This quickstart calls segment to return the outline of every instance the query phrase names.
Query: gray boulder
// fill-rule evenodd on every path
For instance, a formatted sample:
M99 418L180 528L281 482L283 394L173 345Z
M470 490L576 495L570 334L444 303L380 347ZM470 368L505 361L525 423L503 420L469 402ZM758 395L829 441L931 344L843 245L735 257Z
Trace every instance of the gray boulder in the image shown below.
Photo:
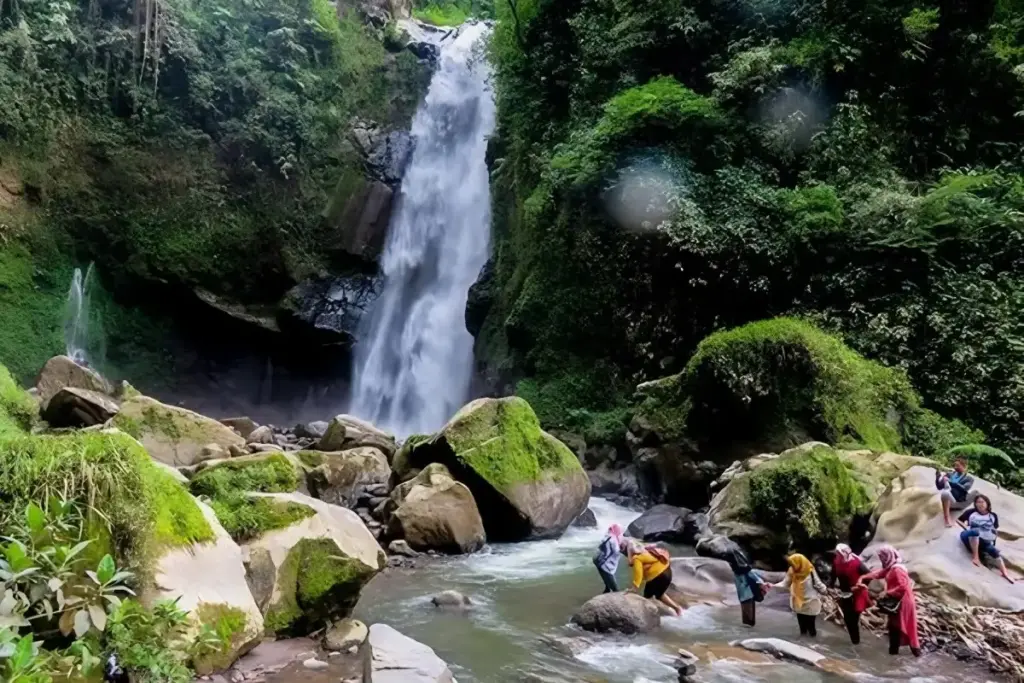
M735 551L741 549L737 543L725 536L719 535L710 535L699 540L696 546L696 551L699 556L712 558L727 561L731 560Z
M320 439L324 436L329 424L325 421L315 421L308 423L301 423L295 426L293 431L298 438Z
M103 424L115 416L119 411L119 405L108 396L99 392L71 387L64 387L53 396L42 411L42 417L54 428L68 427L81 428Z
M661 504L653 507L645 512L628 526L627 532L629 536L647 541L660 541L676 543L684 542L684 534L686 519L691 513L689 509L669 505Z
M594 597L585 603L572 618L572 622L585 630L599 632L616 631L628 634L648 632L660 626L660 615L658 607L651 601L632 593L609 593Z
M78 364L68 356L55 356L47 361L37 378L36 387L41 405L44 409L51 399L62 389L66 387L89 390L104 394L110 394L112 389L108 382L93 370Z
M246 438L246 442L249 444L273 444L275 443L273 431L270 426L260 426L253 430Z
M330 626L323 637L322 645L327 652L344 652L353 647L360 647L367 640L369 632L367 627L363 622L353 619L344 619Z
M301 451L296 457L308 467L312 467L306 478L308 488L313 496L329 503L346 507L355 507L365 487L388 483L391 475L391 470L383 453L374 447L350 448L341 452Z
M372 654L370 678L374 683L456 683L453 675L445 662L439 658L431 648L407 637L391 627L384 624L375 624L370 627L368 640Z
M464 609L471 606L472 602L468 597L457 591L449 590L434 596L431 601L435 607L447 609Z
M576 518L572 524L573 527L582 528L595 528L599 525L595 514L592 509L588 508Z
M221 423L235 430L243 438L248 438L259 426L255 421L248 417L239 417L225 418L220 420Z

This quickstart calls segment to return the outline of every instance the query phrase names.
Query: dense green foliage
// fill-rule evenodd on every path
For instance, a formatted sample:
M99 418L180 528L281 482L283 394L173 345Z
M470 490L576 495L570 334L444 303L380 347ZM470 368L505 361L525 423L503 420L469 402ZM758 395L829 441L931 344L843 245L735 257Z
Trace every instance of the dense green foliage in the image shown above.
M882 451L903 449L928 457L939 455L953 447L981 440L984 436L955 420L949 420L920 407L920 399L903 372L864 358L844 344L837 336L825 333L809 323L791 318L776 318L714 333L701 342L682 373L639 386L634 427L665 442L688 440L699 450L717 454L724 449L780 450L812 440Z
M0 590L6 597L0 608L0 674L4 680L37 683L96 680L106 654L116 650L135 680L185 683L193 678L187 664L193 659L211 655L223 647L205 625L194 635L187 614L171 603L157 604L151 612L130 598L152 579L156 557L167 549L213 539L213 530L187 491L153 461L136 441L118 432L82 432L59 435L34 435L24 430L35 420L35 402L12 381L6 367L0 367L0 568Z
M819 448L808 452L764 464L751 473L749 482L750 492L749 502L751 519L771 529L786 531L796 547L806 548L810 544L831 546L838 539L845 538L849 521L854 514L859 513L869 500L863 487L835 452L827 448Z
M277 301L294 282L332 267L351 267L328 247L334 226L321 216L339 179L358 171L358 158L344 138L353 116L404 125L418 102L422 71L411 52L389 53L356 12L340 12L329 0L218 0L212 3L189 0L26 0L0 3L0 227L0 275L7 286L0 293L0 357L24 381L59 347L60 309L74 263L95 260L105 286L123 303L145 301L146 294L202 288L231 300L254 305ZM160 331L134 310L106 306L110 354L121 370L152 371L171 362L160 354ZM142 351L149 357L125 369Z
M1018 113L1024 109L1024 8L1010 0L952 5L868 1L796 5L785 0L754 3L520 0L496 5L499 21L492 47L500 122L493 146L496 243L492 307L478 338L478 357L488 376L531 397L546 423L568 426L581 409L598 414L626 410L633 385L681 371L702 340L712 332L777 315L801 314L840 334L858 353L905 370L929 408L978 428L1012 455L1024 446L1020 406L1024 405L1024 176L1024 134ZM915 432L934 443L949 426L915 415Z
M414 4L413 14L416 19L439 26L457 26L472 18L480 18L493 17L494 11L494 0L417 0Z

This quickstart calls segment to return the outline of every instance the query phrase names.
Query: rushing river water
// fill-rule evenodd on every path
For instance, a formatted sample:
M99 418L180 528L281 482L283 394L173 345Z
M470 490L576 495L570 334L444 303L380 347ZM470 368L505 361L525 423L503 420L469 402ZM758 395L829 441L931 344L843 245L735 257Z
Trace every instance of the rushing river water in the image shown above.
M571 529L559 540L494 546L472 556L439 560L415 569L390 571L375 578L363 593L355 615L369 622L385 622L431 647L449 663L459 683L568 682L636 683L676 681L676 675L670 664L677 648L684 647L705 658L696 680L711 683L758 681L777 683L809 683L850 679L788 663L756 661L728 645L731 640L754 637L779 637L800 643L793 615L781 611L760 609L755 631L741 627L737 606L700 605L689 608L681 618L663 618L661 631L645 636L600 636L584 633L568 625L573 612L602 588L590 559L604 531L612 521L626 526L638 514L596 498L591 503L600 523L598 529ZM984 676L944 656L930 654L916 660L908 655L889 657L884 640L869 635L856 650L841 629L828 623L822 627L813 648L837 660L848 660L857 680L933 682L984 680ZM456 589L472 599L476 605L465 613L444 612L431 606L430 597L446 589ZM620 584L627 580L625 562L620 567Z

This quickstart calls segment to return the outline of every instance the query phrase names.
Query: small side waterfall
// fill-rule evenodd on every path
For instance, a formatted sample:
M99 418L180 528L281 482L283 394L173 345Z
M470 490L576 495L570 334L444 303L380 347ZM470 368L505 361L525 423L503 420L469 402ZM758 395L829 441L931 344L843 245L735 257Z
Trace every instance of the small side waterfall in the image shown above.
M415 147L403 183L382 260L385 282L356 349L351 412L402 435L437 430L461 405L467 394L472 372L472 338L465 328L464 315L468 292L487 259L490 239L490 200L489 177L485 159L487 140L495 125L494 98L488 84L489 68L480 49L490 29L484 24L464 25L455 39L442 45L438 69L412 126Z
M94 277L94 266L90 263L83 276L81 268L75 268L66 303L64 317L64 335L66 351L66 355L81 365L89 365L89 323L91 290Z

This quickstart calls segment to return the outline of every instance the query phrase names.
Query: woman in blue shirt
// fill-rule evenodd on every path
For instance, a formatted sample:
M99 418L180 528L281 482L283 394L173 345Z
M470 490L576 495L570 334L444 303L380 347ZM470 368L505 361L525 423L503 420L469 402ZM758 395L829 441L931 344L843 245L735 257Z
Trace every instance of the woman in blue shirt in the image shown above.
M996 561L1002 577L1012 584L1014 580L1009 576L1003 559L1000 552L996 547L997 531L999 527L998 517L992 510L990 499L984 495L978 495L975 499L973 508L969 508L958 518L958 522L963 529L960 536L963 543L972 552L972 563L977 566L982 567L981 554L988 555Z

